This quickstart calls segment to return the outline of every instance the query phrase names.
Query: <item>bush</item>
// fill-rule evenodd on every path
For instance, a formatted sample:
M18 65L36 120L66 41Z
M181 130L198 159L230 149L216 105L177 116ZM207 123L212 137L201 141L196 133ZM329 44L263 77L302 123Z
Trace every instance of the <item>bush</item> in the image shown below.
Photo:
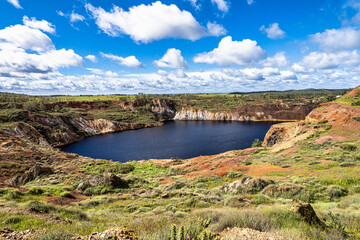
M251 201L251 203L256 205L267 204L271 203L272 201L268 196L261 194L257 194L259 195L255 195L255 196Z
M60 194L60 196L66 198L75 199L75 197L69 192L64 192Z
M337 185L332 185L334 186L329 186L326 191L331 201L332 200L337 199L341 197L346 196L348 192L344 187Z
M258 139L255 139L253 143L252 144L252 148L261 147L262 147L262 143L264 143Z
M22 199L20 198L24 195L19 190L15 189L6 189L6 191L4 195L3 196L5 199L10 201L13 200L17 200Z
M349 144L347 144L340 147L345 151L353 151L357 150L357 146Z
M44 193L43 189L42 189L38 187L32 187L32 189L31 187L27 193L31 195L42 195L40 194Z
M4 221L4 224L15 224L21 222L21 218L19 217L11 217L7 219Z
M232 172L232 171L228 173L227 177L230 178L239 178L243 176L243 173L241 172Z
M36 240L71 240L72 238L72 236L70 234L62 232L58 231L60 232L48 232L41 234L41 235L34 238Z

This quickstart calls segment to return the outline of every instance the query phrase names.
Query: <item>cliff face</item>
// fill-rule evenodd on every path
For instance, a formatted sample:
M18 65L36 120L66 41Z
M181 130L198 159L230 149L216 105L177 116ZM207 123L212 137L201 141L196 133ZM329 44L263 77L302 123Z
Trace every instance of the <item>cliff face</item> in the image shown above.
M283 104L279 105L271 104L262 104L260 105L241 105L237 107L236 111L232 112L227 111L225 112L216 112L216 113L205 110L183 109L177 112L173 119L176 120L216 120L239 121L285 121L304 120L307 115L316 106L300 105L287 105Z
M6 133L24 138L36 143L44 145L60 146L75 142L85 137L106 133L114 132L118 131L131 130L149 127L161 126L163 123L147 124L124 123L101 119L89 120L81 117L77 118L73 118L64 116L57 116L45 117L28 113L28 117L24 112L22 115L26 122L17 123L13 128L5 130Z

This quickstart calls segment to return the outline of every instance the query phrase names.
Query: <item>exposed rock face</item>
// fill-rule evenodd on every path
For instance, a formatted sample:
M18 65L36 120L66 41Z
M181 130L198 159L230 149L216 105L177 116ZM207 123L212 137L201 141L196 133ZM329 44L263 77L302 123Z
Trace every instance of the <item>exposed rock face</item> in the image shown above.
M5 132L14 135L16 135L23 138L23 137L27 138L31 141L38 144L46 146L49 146L49 144L47 140L33 127L27 124L21 122L17 124L13 130L14 131L9 130L5 130Z
M258 105L239 105L235 112L216 112L216 113L205 110L183 109L177 112L173 120L215 120L238 121L274 121L278 120L281 121L304 120L307 115L312 110L317 106L301 105L288 105L282 104L278 105L274 104L260 104Z
M127 188L128 186L128 184L119 177L111 173L105 173L102 175L94 175L89 181L90 185L93 186L106 186L116 188Z
M100 134L112 132L136 129L148 127L161 126L163 123L148 124L124 123L101 119L90 120L82 117L74 118L63 116L40 116L24 111L21 115L22 120L33 124L40 127L35 128L27 123L18 123L14 129L9 129L5 130L6 133L28 139L33 142L45 145L59 146L75 142L85 137Z
M35 166L29 169L25 174L21 176L17 176L12 179L11 179L9 183L12 185L19 186L26 184L26 183L34 180L38 177L40 176L49 175L54 173L53 169L49 167L43 167L39 165L35 165Z
M176 104L174 101L167 99L155 99L157 100L153 100L151 110L155 115L157 120L170 120L174 118L176 114Z
M284 123L272 125L268 132L267 133L264 139L263 145L266 146L272 146L276 144L280 143L294 137L302 130L305 123L304 122L300 122L298 123Z

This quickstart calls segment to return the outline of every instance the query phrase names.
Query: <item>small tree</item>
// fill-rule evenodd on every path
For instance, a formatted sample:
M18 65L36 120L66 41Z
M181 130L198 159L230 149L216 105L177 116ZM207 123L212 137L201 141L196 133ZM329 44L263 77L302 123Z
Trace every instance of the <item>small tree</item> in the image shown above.
M253 143L252 142L252 146L253 148L258 147L262 147L262 143L264 143L258 139L255 139Z

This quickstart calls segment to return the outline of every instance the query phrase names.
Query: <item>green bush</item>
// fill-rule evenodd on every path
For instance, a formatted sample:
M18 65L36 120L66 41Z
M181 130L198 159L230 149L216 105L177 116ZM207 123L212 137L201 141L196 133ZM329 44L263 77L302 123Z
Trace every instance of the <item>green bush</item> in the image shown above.
M44 193L43 189L38 187L31 187L27 193L31 195L40 195Z
M34 240L71 240L72 238L73 237L69 234L64 232L58 231L60 232L46 232L34 238Z
M348 193L348 192L344 187L337 185L332 185L334 186L329 186L326 190L327 195L329 196L330 200L334 200L347 195Z
M243 176L243 173L241 172L234 172L232 171L228 173L227 177L230 178L234 179L235 178L239 178Z
M357 150L357 146L351 144L347 144L340 147L345 151L353 151Z
M264 143L258 139L255 139L252 144L252 148L261 147L262 147L262 143Z

